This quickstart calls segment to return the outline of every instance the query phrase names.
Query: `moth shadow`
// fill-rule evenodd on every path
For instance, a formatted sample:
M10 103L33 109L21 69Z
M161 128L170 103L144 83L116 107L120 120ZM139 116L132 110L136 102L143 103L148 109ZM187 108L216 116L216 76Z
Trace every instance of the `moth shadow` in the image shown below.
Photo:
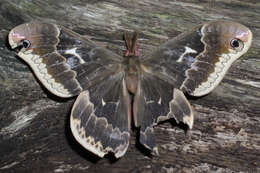
M33 74L34 76L41 88L48 98L56 102L63 103L68 102L70 100L76 100L77 96L76 96L65 98L60 97L53 94L47 89L45 87L38 79L34 74L33 72Z
M139 138L140 140L140 128L135 128L134 131L138 131L136 133L135 144L136 148L144 155L150 158L151 158L155 155L154 154L151 150L147 148L142 144L141 145Z
M10 45L9 43L8 34L6 34L5 39L5 46L8 50L13 51L13 50Z
M160 125L164 123L168 123L171 124L172 128L175 128L176 127L184 131L185 136L189 139L191 138L191 130L188 125L180 121L181 122L177 122L174 118L171 118L169 119L158 123L158 125Z
M186 135L189 131L190 130L188 125L182 122L177 122L174 118L170 118L170 119L163 121L157 124L159 125L167 122L171 124L172 128L176 128L175 127L182 129L185 133Z
M184 93L185 97L190 101L196 101L201 99L205 97L211 93L201 96L194 96L187 94L189 93Z

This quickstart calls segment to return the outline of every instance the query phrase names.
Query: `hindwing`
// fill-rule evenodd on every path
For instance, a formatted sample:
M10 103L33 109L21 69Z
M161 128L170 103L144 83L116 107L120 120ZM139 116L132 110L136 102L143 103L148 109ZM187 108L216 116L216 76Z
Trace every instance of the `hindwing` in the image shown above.
M139 86L138 84L137 92L134 99L134 117L136 126L140 128L140 143L152 150L156 149L155 148L155 139L153 133L153 126L157 124L158 122L173 118L178 122L176 123L182 122L188 125L190 129L192 128L194 119L193 110L190 104L184 95L183 92L178 89L174 88L172 84L159 77L155 75L143 72L143 73L140 77Z
M124 76L123 72L121 72L110 76L102 81L96 84L80 94L75 102L71 113L70 124L73 135L82 146L101 157L102 157L109 152L113 152L116 157L121 157L126 151L129 145L130 131L131 105L129 95L125 85Z

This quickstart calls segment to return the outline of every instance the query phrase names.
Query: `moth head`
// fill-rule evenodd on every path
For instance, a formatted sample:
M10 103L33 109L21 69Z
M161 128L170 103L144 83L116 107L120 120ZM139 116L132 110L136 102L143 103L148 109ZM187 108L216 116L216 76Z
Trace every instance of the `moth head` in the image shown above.
M245 26L241 24L235 22L225 21L217 21L202 25L200 29L201 36L200 40L203 46L203 51L196 55L193 62L188 70L186 70L186 79L182 85L182 89L186 91L191 95L196 96L200 96L205 95L212 91L221 81L230 67L232 63L240 57L247 52L251 45L252 41L252 32Z
M137 42L138 33L136 31L134 34L132 38L132 40L130 40L130 39L127 32L125 32L124 35L125 44L126 48L125 55L123 56L128 57L135 56L139 56L139 54Z

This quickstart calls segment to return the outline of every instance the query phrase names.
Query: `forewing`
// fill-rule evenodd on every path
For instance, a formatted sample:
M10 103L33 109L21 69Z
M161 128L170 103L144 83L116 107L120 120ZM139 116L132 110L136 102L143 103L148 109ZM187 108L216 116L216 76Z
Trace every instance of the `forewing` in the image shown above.
M178 122L183 122L189 126L191 129L193 125L193 111L189 103L183 93L179 89L175 89L173 85L165 80L158 77L158 76L143 72L143 73L140 77L136 95L134 99L134 113L135 125L140 128L140 142L149 149L154 150L155 148L155 139L153 133L153 126L157 124L158 122L173 118Z
M74 105L71 113L70 124L72 132L76 140L85 148L99 156L102 157L109 152L113 152L117 158L123 156L128 148L130 135L130 116L131 111L129 95L123 78L124 76L123 71L107 78L94 86L83 92L79 95Z
M252 33L248 28L240 24L234 22L218 21L201 25L188 32L182 34L160 46L156 51L142 60L143 68L146 72L152 73L168 81L177 88L178 88L194 96L201 96L207 94L213 90L220 82L233 62L245 53L250 47L252 39ZM233 40L238 40L237 47L232 47L231 44Z
M12 48L23 47L19 50L18 54L23 60L27 62L34 72L37 77L48 90L54 94L61 97L70 97L78 94L85 89L109 76L120 67L119 63L122 61L122 57L119 56L106 49L98 47L89 40L70 30L63 27L52 24L33 22L20 25L11 30L9 34L9 42Z

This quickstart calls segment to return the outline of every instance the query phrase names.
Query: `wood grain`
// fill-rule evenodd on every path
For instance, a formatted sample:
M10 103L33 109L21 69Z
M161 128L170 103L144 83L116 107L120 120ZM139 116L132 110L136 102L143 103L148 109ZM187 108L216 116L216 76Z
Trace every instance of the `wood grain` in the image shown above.
M106 0L102 1L62 0L48 1L36 0L32 1L24 0L1 0L0 7L0 113L0 172L40 172L44 173L55 172L156 172L168 173L179 172L260 172L260 54L260 2L256 0L237 0L231 1L217 0L202 0L195 2L191 0L174 1L168 0L161 1L153 0ZM37 20L61 24L91 39L117 53L122 54L124 42L122 40L123 31L132 31L136 30L140 32L139 46L141 54L149 52L162 43L184 31L188 30L200 23L217 19L221 19L237 21L249 27L254 35L253 45L247 54L235 62L222 82L210 95L197 99L191 98L191 103L196 111L194 128L190 134L185 135L184 131L173 123L165 123L155 127L155 131L160 155L151 157L140 146L136 145L136 134L132 132L131 144L125 156L117 161L109 158L99 159L79 146L71 135L68 121L71 107L75 99L60 99L47 92L37 80L28 66L11 51L7 43L6 37L10 29L21 23ZM87 36L86 31L91 31Z

